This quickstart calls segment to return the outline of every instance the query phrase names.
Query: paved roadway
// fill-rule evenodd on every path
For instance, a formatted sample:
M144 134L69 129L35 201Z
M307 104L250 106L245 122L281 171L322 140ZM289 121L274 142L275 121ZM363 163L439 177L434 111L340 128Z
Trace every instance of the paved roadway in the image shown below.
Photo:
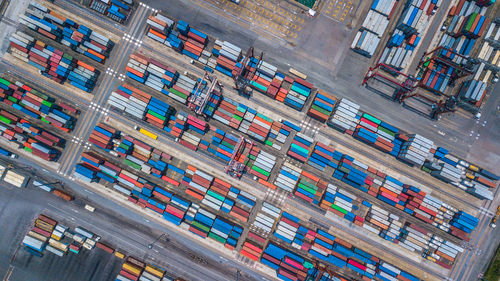
M282 196L279 204L272 203L281 208L286 207L300 217L306 224L308 216L320 222L328 228L332 227L331 231L337 234L349 235L356 238L371 244L370 251L375 251L377 256L385 258L382 253L389 253L393 256L408 264L415 264L414 259L407 257L396 249L383 244L378 239L374 239L361 232L357 227L352 224L348 223L343 219L335 216L326 217L324 210L306 203L300 199L293 197L286 197ZM154 127L143 124L141 126L158 134L160 141L176 151L172 156L182 155L186 155L203 162L211 163L212 167L217 170L222 171L225 165L221 162L215 161L213 157L207 154L193 151L173 141L166 133L155 131ZM457 243L458 239L443 232L432 226L422 222L413 217L409 217L396 208L389 210L397 215L405 217L408 221L416 224L434 233L439 233L442 237ZM256 195L256 187L260 191L258 194L267 196L271 190L259 185L256 186L252 175L246 174L241 179L239 187L246 189ZM436 268L441 269L434 264L429 262L424 262L418 265L418 266L433 275L442 279L446 278L444 271L436 270ZM120 123L129 127L133 126L135 122L128 118L119 118L122 116L111 110L110 115L111 118L120 120ZM374 199L359 191L354 190L349 186L339 181L337 184L340 188L344 188L357 195L361 198L365 198L370 201ZM277 151L267 151L268 152L277 156ZM257 196L258 199L264 200L266 197ZM306 170L312 171L304 166ZM323 177L323 181L328 179ZM252 186L252 190L247 188ZM206 170L204 172L211 172Z
M86 140L91 130L103 112L97 108L97 110L88 110L79 121L74 135L80 140ZM121 70L126 63L128 57L137 47L133 44L128 44L124 42L116 46L113 52L118 55L111 56L111 58L108 62L109 68L117 70ZM80 153L83 149L81 142L71 143L66 151L70 152L63 154L60 173L67 175L71 172L77 160ZM145 25L145 18L150 12L141 5L132 18L130 23L127 28L126 33L131 35L135 38L142 38ZM103 73L104 78L92 102L97 106L104 108L105 101L113 89L116 88L118 82L116 78ZM199 18L192 21L203 21L208 16L199 11L189 16ZM235 40L248 40L243 36L239 35L235 37L226 38L234 43L233 38L238 38ZM224 33L233 33L234 36L236 32L228 30L228 25L226 28L218 31ZM180 9L170 4L169 8ZM213 19L209 26L213 29ZM277 57L283 56L283 53ZM276 52L273 49L272 53ZM276 58L273 54L273 58Z
M118 77L101 73L101 77L104 77L94 94L94 97L91 103L91 110L86 111L84 115L80 117L73 134L77 141L69 144L59 161L61 167L58 173L69 175L72 171L80 154L83 150L82 143L87 140L92 130L100 117L106 110L106 102L111 93L118 85L120 81ZM128 61L129 55L135 51L140 45L136 39L142 39L145 32L146 22L147 17L153 12L144 6L140 5L129 21L125 34L133 38L131 41L123 40L124 36L120 43L116 44L106 64L108 68L113 70L117 73L121 73Z
M143 0L149 5L157 9L161 9L170 15L184 20L203 31L222 40L227 40L244 49L251 45L265 52L264 59L283 70L287 70L291 66L309 75L308 79L315 85L340 97L346 97L360 104L361 108L398 127L410 132L418 133L433 140L438 145L448 148L455 154L461 157L470 157L471 148L476 136L466 137L475 126L475 121L468 117L455 114L444 115L439 122L432 121L409 110L361 86L362 79L371 61L348 49L356 29L356 23L350 28L323 15L307 21L300 32L295 47L277 40L271 40L266 37L237 24L221 10L216 14L203 7L198 6L198 0ZM487 158L485 166L500 174L500 167ZM496 160L500 159L500 152L493 152L475 146L475 151L494 154ZM369 7L361 5L356 13L358 17ZM441 21L435 20L429 29L434 30L439 27ZM494 139L481 135L479 138L491 143Z
M480 215L480 222L469 244L470 249L465 254L454 266L450 275L450 279L455 281L466 280L476 280L478 275L486 270L489 262L494 255L497 248L500 242L500 233L499 228L493 229L489 227L492 216L496 211L497 207L500 203L500 199L498 187L495 192L495 200L483 203L481 206L489 211ZM492 151L500 151L500 130L492 126L484 126L481 124L500 124L500 83L497 83L492 91L497 94L492 96L485 107L485 112L489 113L484 118L482 122L478 124L478 133L483 134L489 134L492 138L496 138L497 142L485 142L484 139L476 140L476 145L485 146ZM495 157L495 155L484 153L472 156L479 160L482 157ZM500 160L496 160L499 164Z
M77 199L72 202L65 202L51 194L37 189L30 185L24 189L18 189L0 182L0 222L2 229L0 237L0 245L5 245L0 248L0 276L4 276L8 271L12 271L10 280L15 281L31 280L35 281L56 280L62 276L68 277L59 280L114 280L109 272L116 268L107 258L93 253L78 259L66 256L59 260L48 253L40 262L28 258L18 249L22 239L34 217L40 213L47 214L71 227L82 226L101 236L104 241L127 253L166 268L172 275L183 277L189 280L235 280L236 269L241 270L240 280L267 280L263 277L238 263L222 257L217 253L196 243L163 225L149 221L141 215L83 187L59 175L50 174L50 171L24 170L44 182L61 181L75 192ZM105 279L97 277L87 279L85 275L90 264L95 273L110 277ZM37 166L32 160L19 158L16 167ZM146 247L163 233L169 236L169 243L160 238L151 251ZM85 210L84 205L88 202L97 208L93 214ZM78 262L82 262L82 267L75 266ZM17 223L10 223L13 219ZM71 272L72 268L78 272ZM103 268L103 264L109 264Z

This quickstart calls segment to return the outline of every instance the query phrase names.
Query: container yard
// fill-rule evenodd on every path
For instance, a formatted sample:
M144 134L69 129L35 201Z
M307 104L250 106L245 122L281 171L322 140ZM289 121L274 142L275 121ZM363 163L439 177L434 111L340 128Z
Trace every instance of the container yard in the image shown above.
M39 270L41 278L55 275L55 264L69 280L75 264L89 262L105 280L232 280L232 276L242 280L471 280L482 271L500 240L491 222L495 214L499 173L495 163L497 121L495 87L499 28L495 1L383 0L351 3L342 18L352 13L346 22L324 12L343 1L319 1L309 10L303 8L304 16L288 16L299 39L273 45L230 24L221 30L213 15L225 24L232 13L196 0L160 8L154 1L102 0L63 1L10 4L6 16L13 22L4 38L5 53L0 63L0 191L29 212L31 223L16 231L15 249L6 268L5 278L27 278ZM253 4L282 15L287 10L268 1L234 1L234 10L248 11ZM336 66L330 53L321 62L310 48L321 45L317 52L327 52L326 45L337 46L341 64ZM342 33L342 43L338 45L326 37L325 21L334 26L329 33ZM361 80L351 85L352 96L337 84L348 76ZM391 108L392 101L398 101L414 112ZM360 99L359 91L367 101L388 107L382 111ZM390 99L381 103L369 89ZM332 69L356 61L357 67L347 66L339 72ZM252 20L248 32L262 32ZM310 65L298 60L298 49ZM457 137L448 133L464 126ZM188 13L197 8L199 19ZM26 196L38 201L31 206ZM275 16L261 12L275 22ZM462 121L450 122L454 115ZM18 13L16 21L9 16Z

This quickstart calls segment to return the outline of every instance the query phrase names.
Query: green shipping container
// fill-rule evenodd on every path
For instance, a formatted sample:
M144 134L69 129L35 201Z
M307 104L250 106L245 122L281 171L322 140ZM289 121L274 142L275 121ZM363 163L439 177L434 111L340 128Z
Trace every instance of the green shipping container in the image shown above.
M9 86L11 83L9 81L2 78L0 78L0 83L5 84L3 85Z
M270 173L254 165L254 166L251 168L255 171L267 177L269 177Z
M239 121L240 123L242 121L242 117L239 116L235 114L231 117L234 119Z
M172 88L168 90L170 91L169 92L182 98L184 99L188 98L186 97L188 96Z
M194 219L191 225L204 232L207 233L209 232L210 228L199 222L195 220Z
M301 188L314 195L316 194L316 190L315 190L304 185L302 184L297 185Z
M265 142L266 145L270 146L274 145L273 144L271 141L267 140Z
M344 215L348 213L348 211L334 204L332 204L331 207L336 210L344 214Z
M158 118L163 121L167 120L166 119L166 117L162 116L159 114L151 110L148 110L148 113Z
M12 122L11 120L4 117L5 116L0 115L0 121L6 124L11 124Z
M129 166L135 169L140 170L141 168L141 166L127 159L124 159L124 163Z
M464 28L464 30L469 31L471 28L475 20L475 19L478 15L477 13L473 13L469 18Z
M381 126L380 125L377 129L386 133L392 136L395 136L396 134L389 130Z
M219 242L224 244L226 241L225 239L212 232L211 231L208 235L208 237L209 237Z
M319 107L319 106L313 104L311 107L312 108L318 111L319 112L324 114L328 116L332 113L331 112Z

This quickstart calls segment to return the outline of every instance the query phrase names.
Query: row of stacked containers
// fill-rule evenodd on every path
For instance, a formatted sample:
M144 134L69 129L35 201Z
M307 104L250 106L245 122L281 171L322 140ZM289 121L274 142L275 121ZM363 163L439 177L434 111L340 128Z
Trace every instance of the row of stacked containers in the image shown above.
M313 85L298 77L293 78L278 71L277 67L253 57L248 60L247 65L242 65L243 54L242 49L227 41L214 40L211 51L208 47L212 42L206 34L189 26L189 24L181 20L177 22L161 14L157 14L148 18L149 29L147 35L152 39L170 47L183 54L206 65L211 68L231 77L241 72L250 80L250 86L257 91L267 95L297 110L301 111L306 103L313 90ZM256 73L252 77L248 76L251 73Z
M80 113L77 109L57 98L50 96L19 81L13 81L14 79L8 79L0 78L0 103L4 109L0 109L0 126L1 136L6 140L18 147L35 156L48 161L57 161L61 152L65 146L65 134L72 130Z
M77 166L76 173L79 178L88 181L99 181L103 183L110 180L114 189L129 196L129 200L163 215L164 218L182 227L186 225L187 229L202 237L209 237L224 244L226 248L234 249L237 241L241 235L243 228L229 221L219 214L231 206L225 202L230 198L239 198L243 194L240 200L236 199L236 204L252 208L255 203L256 198L247 193L240 191L221 180L216 178L189 165L185 168L180 168L181 164L174 165L168 163L163 165L174 174L178 174L183 178L177 183L187 187L186 194L199 194L207 185L209 188L204 197L199 203L194 203L179 196L164 188L160 187L143 177L136 176L137 172L130 172L125 169L120 169L117 162L109 158L105 158L94 152L82 153L82 163ZM131 161L133 155L137 158L143 153L148 150L157 155L150 158L147 163L154 159L158 161L153 161L156 168L161 161L169 162L165 154L149 146L145 151L148 145L128 136L122 136L120 142L112 141L114 149L124 158L123 163L132 168L153 172L154 167L138 166L126 162L126 160ZM290 277L290 266L297 266L296 260L297 256L290 256L278 271L280 277ZM97 131L107 131L117 139L119 132L103 124L99 124L96 128ZM363 267L362 262L357 262L354 256L347 262L357 268ZM213 203L224 200L218 213L217 208ZM333 237L322 230L317 230L318 234L328 237ZM268 257L262 260L265 264L269 258L271 250L263 251ZM299 220L288 214L283 213L283 218ZM247 244L246 248L249 252L252 247L255 254L256 246ZM274 207L265 205L275 213L281 212ZM171 174L168 183L176 185ZM389 270L389 273L380 272L381 277L394 272ZM229 190L225 200L222 190ZM319 251L320 244L313 246ZM234 217L244 222L238 215ZM305 271L300 275L305 278ZM270 243L268 248L274 246ZM232 212L237 206L233 206ZM312 265L310 261L306 264Z

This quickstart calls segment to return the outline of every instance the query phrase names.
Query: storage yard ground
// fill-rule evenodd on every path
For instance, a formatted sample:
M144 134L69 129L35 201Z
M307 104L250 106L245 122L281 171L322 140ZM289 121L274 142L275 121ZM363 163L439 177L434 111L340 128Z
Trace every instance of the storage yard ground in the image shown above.
M498 133L498 94L489 100L479 121L462 114L447 114L438 122L430 121L358 85L372 61L348 49L372 1L324 1L313 18L286 1L244 0L238 5L230 1L148 1L135 5L122 25L72 1L55 0L54 5L40 1L68 17L111 38L116 44L104 63L98 63L83 42L67 49L69 33L77 37L80 32L64 29L65 38L58 43L20 24L4 39L12 44L0 63L0 79L2 140L16 138L1 153L17 166L9 167L0 160L0 181L5 173L12 183L12 169L37 178L44 172L66 185L77 199L70 203L33 187L18 189L0 182L6 208L0 210L0 218L15 218L20 224L6 223L6 235L0 237L1 247L0 269L14 280L30 279L32 275L57 276L56 268L68 268L65 279L75 279L77 263L86 263L87 272L94 270L90 280L114 279L122 264L99 250L56 259L49 253L39 261L27 256L19 245L35 216L43 212L69 225L90 228L107 242L191 280L227 280L241 271L240 280L305 278L316 260L327 261L335 272L349 279L412 280L470 280L482 271L492 250L487 246L496 245L499 230L488 227L492 212L498 202L498 178L490 172L500 173ZM239 96L230 77L239 68L236 62L248 46L255 46L255 57L263 50L265 64L249 60L259 70L250 83L254 90L249 99ZM218 76L221 88L211 94L203 113L212 118L200 119L193 112L199 105L186 102L186 96L193 93L205 70ZM55 101L35 95L32 87L79 109L73 129L53 127L71 109L46 109ZM247 172L239 179L230 176L224 169L232 153ZM56 80L69 70L72 83L57 84L40 74ZM241 136L254 139L254 143L244 142L241 151L234 150ZM172 33L167 29L165 15L177 24ZM92 214L83 208L88 202L97 209ZM298 71L307 75L307 81L292 75ZM58 27L39 23L57 33ZM69 60L57 50L76 56ZM452 178L461 184L444 183ZM431 30L435 29L440 21L434 21ZM54 50L38 41L53 45ZM156 238L158 243L147 249Z
M235 24L232 18L228 19L198 6L198 2L160 1L151 0L144 2L157 9L163 9L169 14L182 19L209 34L222 40L229 40L239 46L254 46L259 50L265 50L264 59L282 69L287 69L291 66L304 73L308 73L312 82L317 86L339 96L352 99L371 112L376 112L381 119L390 120L397 126L433 139L437 143L452 145L458 155L467 156L479 160L484 158L476 155L490 156L486 161L495 169L494 163L500 159L500 155L486 150L473 153L470 149L475 142L486 142L498 152L500 147L494 141L494 137L480 132L480 138L475 139L478 130L484 130L469 116L454 114L444 114L439 122L434 122L407 109L361 86L361 82L369 66L370 60L348 49L356 32L364 19L365 14L369 8L369 1L362 1L361 5L351 13L355 16L351 28L346 28L346 21L341 24L321 14L312 20L306 21L306 25L302 29L295 45L291 46L276 39L270 39L257 33L247 26ZM484 110L481 122L490 116L491 110ZM475 131L472 137L463 137L464 132ZM493 96L490 104L494 105L498 103ZM440 21L434 21L433 25L438 26ZM167 3L167 8L163 8L162 3Z
M128 255L132 255L145 261L157 264L167 270L168 276L183 277L187 280L234 280L225 278L236 275L234 264L226 264L224 269L207 272L206 267L210 268L223 262L218 255L207 254L202 256L204 263L200 263L193 259L198 253L199 246L190 240L146 219L141 215L121 206L100 195L85 190L84 186L80 186L80 198L86 197L96 209L94 213L85 210L84 205L89 202L77 200L76 204L66 204L52 194L35 188L30 184L20 194L18 189L6 188L2 182L0 201L5 208L0 211L2 234L0 241L3 246L0 250L0 274L2 278L10 276L8 280L15 281L31 280L35 281L58 280L61 275L67 280L79 280L83 281L100 280L114 280L124 261L99 249L83 250L77 255L71 253L61 258L47 252L43 258L28 257L22 248L22 240L35 217L42 213L49 215L70 227L82 226L99 234L104 241ZM58 177L42 171L32 175L31 181L35 178L44 182L55 181ZM163 233L169 233L170 242L166 245L163 239L155 243L154 249L150 250L146 246ZM239 280L258 280L242 270ZM65 185L75 187L75 183L61 177L60 179ZM11 219L22 223L11 224ZM36 202L31 201L33 197L39 198Z

